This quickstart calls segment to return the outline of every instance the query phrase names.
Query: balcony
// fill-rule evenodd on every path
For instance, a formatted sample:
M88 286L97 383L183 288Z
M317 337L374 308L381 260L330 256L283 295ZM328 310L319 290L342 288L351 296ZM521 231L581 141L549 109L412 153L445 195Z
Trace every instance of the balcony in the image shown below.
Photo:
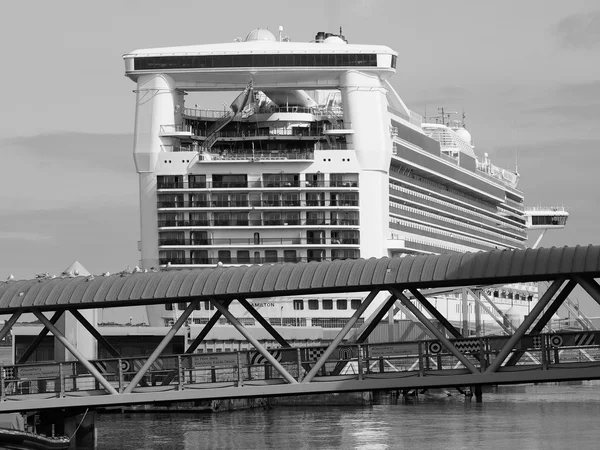
M216 201L161 201L157 202L158 209L179 208L183 209L202 208L247 208L251 207L280 208L314 207L321 208L356 207L360 206L358 200L309 200L305 201L297 200L290 200L266 199L268 200L256 201Z
M173 182L169 181L158 182L157 189L175 189L179 190L186 189L234 189L279 188L308 188L312 189L319 188L330 188L356 190L359 186L358 181L303 181L297 180L283 181L279 180L271 181L256 180L258 181L234 182L224 182L196 181L192 182L182 181Z
M192 137L192 127L188 125L174 124L170 124L168 125L160 125L159 137Z
M300 149L296 151L290 151L256 152L252 153L248 152L244 152L227 154L223 154L211 152L202 152L198 161L198 163L211 163L234 162L249 162L272 161L300 161L305 162L314 160L314 152L310 151L304 151Z
M233 257L226 261L223 261L218 258L159 258L159 265L211 265L215 266L220 262L224 264L237 264L241 265L254 264L294 263L316 261L325 261L326 258L289 257L268 258L262 257L236 258ZM357 258L330 258L333 259L359 259Z
M238 238L201 238L187 239L179 238L159 239L159 246L248 246L274 246L279 245L292 246L299 245L303 246L308 245L359 245L359 238L265 238L242 237Z
M158 221L158 228L173 227L200 227L204 228L213 227L256 226L254 227L283 226L359 226L359 219L331 219L308 219L304 221L287 218L273 219L264 218L264 220L258 219L238 220L240 219L222 220L161 220Z

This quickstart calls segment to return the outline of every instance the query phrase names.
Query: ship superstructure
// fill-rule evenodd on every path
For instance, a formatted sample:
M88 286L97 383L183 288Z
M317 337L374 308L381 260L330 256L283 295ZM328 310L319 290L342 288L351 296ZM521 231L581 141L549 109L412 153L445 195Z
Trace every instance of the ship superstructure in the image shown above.
M126 75L137 83L134 157L139 178L141 219L141 263L143 268L180 268L362 258L416 254L524 248L527 227L522 192L517 189L518 173L494 166L488 157L477 157L468 130L445 114L431 123L409 109L387 80L395 73L399 54L385 46L348 44L343 34L318 33L312 42L295 42L259 28L232 43L138 50L124 55ZM298 317L343 318L360 304L360 299L290 299L284 315L281 303L272 306L274 324L303 324ZM187 94L222 92L229 100L218 110L186 103ZM159 321L170 322L176 313L162 310ZM525 307L534 296L522 294ZM196 323L202 323L206 316L199 312Z

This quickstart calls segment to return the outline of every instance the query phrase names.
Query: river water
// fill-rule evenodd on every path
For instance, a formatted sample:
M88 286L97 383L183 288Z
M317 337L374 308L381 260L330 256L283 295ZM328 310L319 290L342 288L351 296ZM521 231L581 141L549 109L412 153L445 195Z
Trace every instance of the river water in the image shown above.
M374 449L590 449L600 448L600 385L529 385L499 388L494 392L484 392L483 404L467 401L456 391L449 397L438 391L429 395L420 395L418 400L408 404L390 399L389 403L370 406L330 406L277 407L267 410L260 409L213 413L174 413L136 414L132 413L100 415L97 422L99 450L130 449Z

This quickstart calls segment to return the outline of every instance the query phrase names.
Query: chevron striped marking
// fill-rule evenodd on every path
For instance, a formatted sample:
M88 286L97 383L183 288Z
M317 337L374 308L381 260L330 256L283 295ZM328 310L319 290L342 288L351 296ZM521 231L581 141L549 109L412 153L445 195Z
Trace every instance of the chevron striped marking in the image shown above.
M479 340L459 340L453 342L456 349L463 353L476 353L480 351L480 345Z
M578 346L584 346L593 345L595 342L595 338L594 333L589 332L591 333L579 333L575 335L575 345Z

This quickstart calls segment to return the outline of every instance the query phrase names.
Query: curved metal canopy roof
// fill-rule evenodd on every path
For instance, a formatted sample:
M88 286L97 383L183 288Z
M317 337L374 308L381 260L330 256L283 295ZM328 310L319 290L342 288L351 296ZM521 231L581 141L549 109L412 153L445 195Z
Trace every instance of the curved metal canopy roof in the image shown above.
M108 276L42 279L0 282L0 313L4 314L18 311L96 308L169 303L212 298L252 298L316 293L355 292L369 291L373 289L453 287L481 284L498 284L522 281L539 281L579 275L600 277L600 246L585 246L522 250L416 256L400 258L379 258L304 263L201 269L171 270L154 273L119 274Z

